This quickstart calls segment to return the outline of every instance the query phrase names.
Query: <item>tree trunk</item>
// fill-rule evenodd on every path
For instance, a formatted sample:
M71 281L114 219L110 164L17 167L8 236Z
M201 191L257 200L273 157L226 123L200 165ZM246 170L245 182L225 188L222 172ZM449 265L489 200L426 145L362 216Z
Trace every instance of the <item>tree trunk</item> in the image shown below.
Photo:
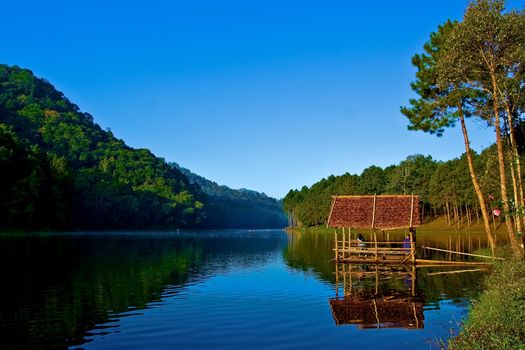
M467 226L469 229L471 225L471 221L469 209L468 205L465 205L465 210L467 222Z
M525 206L524 194L523 189L521 171L520 158L517 146L514 127L512 114L511 109L507 101L505 104L507 115L508 124L509 130L509 135L511 147L511 169L515 170L517 178L517 198L516 203L517 215L516 221L520 223L520 228L516 230L521 233L521 221L525 219L522 215L522 212ZM525 220L523 223L525 224Z
M515 170L513 165L511 165L510 168L511 177L513 189L514 201L514 208L512 208L514 213L514 221L516 229L516 232L520 232L522 231L521 226L522 228L522 221L520 217L516 215L516 210L519 205L519 198L517 179L516 180ZM510 153L509 157L511 162L512 162L512 156Z
M450 227L452 223L451 222L450 208L448 200L447 199L446 206L446 211L448 224Z
M488 214L487 207L478 179L474 166L470 145L469 139L464 118L462 110L460 114L460 119L463 136L470 175L478 200L484 224L484 229L489 243L492 251L494 253L495 244L494 237L491 231L490 224L490 219ZM478 224L479 222L479 216L478 218Z
M500 177L501 198L503 203L504 216L507 229L508 236L514 255L519 257L523 257L523 252L519 245L515 234L511 216L509 215L510 211L506 185L505 162L505 157L501 132L499 109L498 91L495 77L493 77L493 98L494 127L495 127L497 149L498 153L498 165Z
M457 224L457 228L459 231L460 227L459 212L457 202L454 202L454 218Z

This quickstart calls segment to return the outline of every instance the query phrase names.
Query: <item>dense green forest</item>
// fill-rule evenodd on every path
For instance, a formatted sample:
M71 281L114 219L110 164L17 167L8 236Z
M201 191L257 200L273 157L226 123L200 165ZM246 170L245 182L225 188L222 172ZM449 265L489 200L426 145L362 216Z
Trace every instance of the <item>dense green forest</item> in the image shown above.
M0 65L0 173L0 229L86 229L204 227L231 227L235 216L230 214L228 221L219 219L227 213L233 213L228 206L238 203L230 201L222 202L204 193L197 183L193 183L176 167L169 164L146 149L134 149L95 123L91 115L82 111L46 80L35 77L31 71L14 66ZM276 220L268 222L246 220L240 212L238 227L248 227L277 226ZM245 196L244 200L251 203L251 197Z
M332 195L398 194L416 194L420 196L423 215L428 218L438 215L445 215L451 224L467 219L477 221L479 206L473 189L465 154L458 158L443 162L434 160L431 156L411 155L398 164L383 168L376 166L371 166L363 170L360 175L346 173L339 176L333 175L323 179L309 187L304 186L299 190L290 190L283 200L283 206L289 217L289 226L311 226L324 225L328 217ZM500 206L499 195L499 178L497 166L497 156L495 147L491 146L478 155L474 153L474 163L479 174L482 188L489 198L486 199L495 207ZM523 144L523 136L519 136L520 144Z

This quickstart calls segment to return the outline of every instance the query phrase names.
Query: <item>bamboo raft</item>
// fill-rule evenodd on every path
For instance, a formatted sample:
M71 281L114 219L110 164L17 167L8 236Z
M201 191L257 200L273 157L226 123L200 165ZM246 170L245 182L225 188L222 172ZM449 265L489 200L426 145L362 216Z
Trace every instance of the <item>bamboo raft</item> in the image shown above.
M369 264L412 264L421 266L426 265L483 266L489 266L493 264L480 261L460 261L444 260L418 259L416 256L416 242L414 242L412 231L409 234L410 242L388 241L377 241L377 235L374 231L372 241L365 242L365 246L352 235L349 229L347 234L343 228L343 234L338 234L336 229L334 236L334 257L333 262L340 263ZM439 251L453 254L498 260L502 259L489 256L454 251L428 247L421 247L425 249Z

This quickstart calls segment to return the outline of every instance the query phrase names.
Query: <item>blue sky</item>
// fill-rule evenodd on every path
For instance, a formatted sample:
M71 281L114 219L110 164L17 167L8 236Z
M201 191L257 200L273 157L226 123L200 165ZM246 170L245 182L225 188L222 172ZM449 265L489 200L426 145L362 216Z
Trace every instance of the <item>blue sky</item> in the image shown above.
M386 166L398 163L409 155L421 153L442 161L459 156L464 149L459 128L448 130L442 138L406 130L406 119L398 110L413 94L408 84L415 78L410 58L421 50L430 33L448 18L460 19L468 2L463 0L411 1L230 1L9 1L2 3L0 62L22 66L47 79L83 110L92 114L97 122L133 147L147 148L168 161L174 161L205 177L234 188L246 187L282 198L289 189L309 185L332 174L359 173L370 165ZM479 150L493 143L494 133L478 123L469 123L473 149Z

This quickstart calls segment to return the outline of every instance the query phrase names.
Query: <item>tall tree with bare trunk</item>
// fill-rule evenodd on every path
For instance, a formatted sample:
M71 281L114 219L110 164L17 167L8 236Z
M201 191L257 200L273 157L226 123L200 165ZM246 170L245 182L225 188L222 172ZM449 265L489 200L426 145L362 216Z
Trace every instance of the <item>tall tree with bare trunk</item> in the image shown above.
M507 79L514 77L508 75L517 66L523 66L523 56L525 33L523 14L514 11L506 12L504 0L478 0L470 3L461 22L456 25L447 37L444 43L437 66L439 85L443 87L456 86L464 86L471 90L487 96L479 110L486 111L487 106L491 112L490 116L482 113L475 113L494 126L498 156L501 196L508 236L513 251L516 256L523 257L523 250L520 246L514 230L512 209L508 195L505 163L504 138L502 123L504 113Z
M401 111L409 120L409 130L420 130L441 136L446 128L454 125L459 119L464 140L466 156L473 186L477 196L482 214L484 226L488 241L494 252L495 240L490 225L490 220L485 199L483 194L475 171L465 118L472 114L472 106L478 103L484 97L476 91L464 88L459 85L449 84L444 88L437 85L437 71L436 66L440 56L442 45L457 23L448 21L439 27L437 32L431 34L430 40L424 46L425 53L415 55L412 60L413 64L417 69L416 81L411 84L412 89L418 94L419 98L410 100L410 107L402 107Z

